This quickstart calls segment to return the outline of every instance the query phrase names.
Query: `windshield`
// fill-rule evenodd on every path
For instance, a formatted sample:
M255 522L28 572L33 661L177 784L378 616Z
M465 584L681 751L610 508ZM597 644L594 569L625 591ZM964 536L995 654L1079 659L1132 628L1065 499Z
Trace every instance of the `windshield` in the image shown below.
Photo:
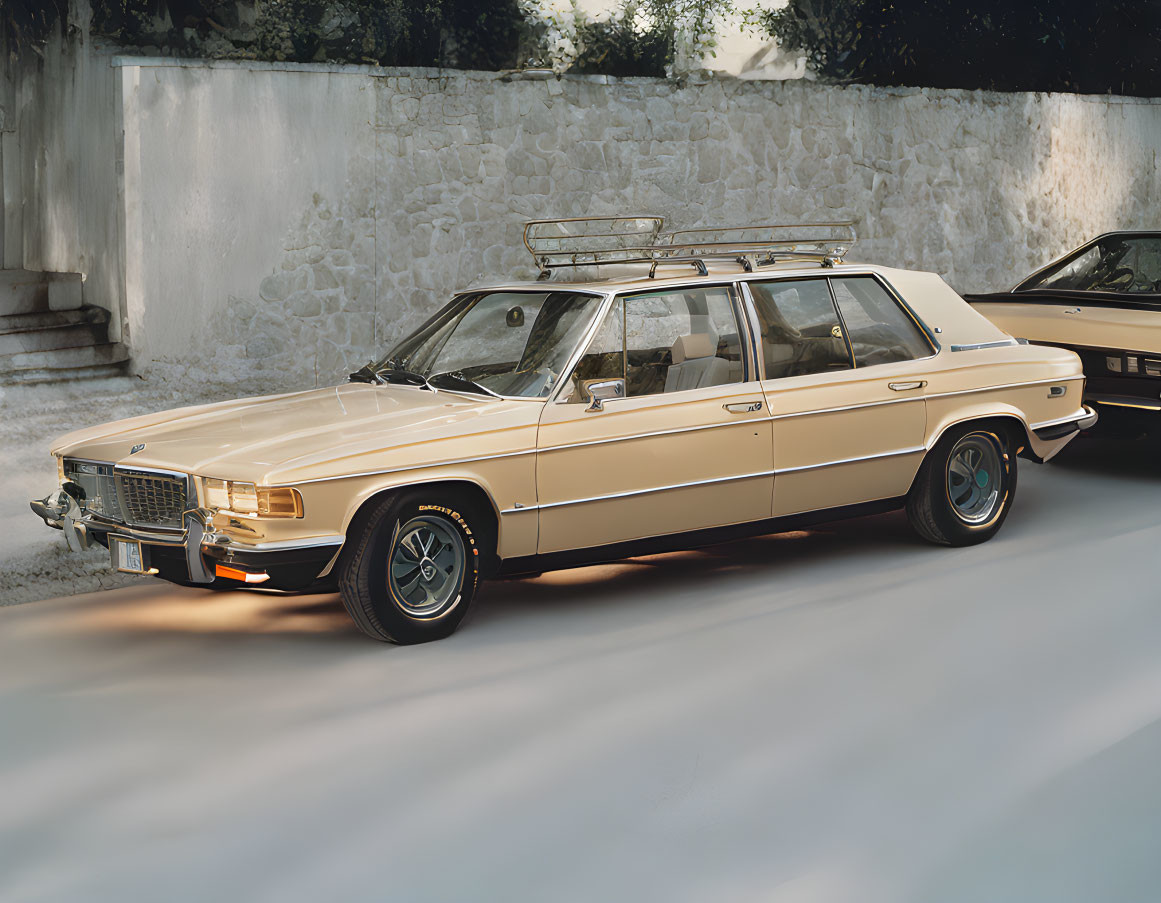
M545 398L555 386L570 357L601 306L601 296L559 291L524 292L498 291L460 296L371 367L376 370L402 370L432 380L438 376L455 377L435 383L447 389L472 383L500 396Z
M1147 295L1161 293L1161 236L1128 237L1115 235L1101 239L1083 248L1050 270L1020 286L1019 291L1045 290L1088 291Z

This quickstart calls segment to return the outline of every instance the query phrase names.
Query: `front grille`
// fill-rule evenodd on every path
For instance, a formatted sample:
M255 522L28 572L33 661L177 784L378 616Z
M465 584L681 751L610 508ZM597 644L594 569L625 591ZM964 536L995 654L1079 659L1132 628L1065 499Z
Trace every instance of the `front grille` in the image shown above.
M116 470L116 478L120 499L126 522L137 525L146 526L180 528L187 505L187 480L181 477L136 471Z

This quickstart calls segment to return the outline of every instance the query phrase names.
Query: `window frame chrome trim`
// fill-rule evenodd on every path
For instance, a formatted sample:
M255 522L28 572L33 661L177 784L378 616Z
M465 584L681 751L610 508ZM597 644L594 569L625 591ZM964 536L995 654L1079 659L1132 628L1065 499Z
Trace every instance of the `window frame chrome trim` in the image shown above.
M756 381L761 384L766 381L764 356L761 352L761 328L757 313L755 300L749 285L749 280L736 280L738 297L744 312L747 330L749 334L749 352L753 360L753 368Z

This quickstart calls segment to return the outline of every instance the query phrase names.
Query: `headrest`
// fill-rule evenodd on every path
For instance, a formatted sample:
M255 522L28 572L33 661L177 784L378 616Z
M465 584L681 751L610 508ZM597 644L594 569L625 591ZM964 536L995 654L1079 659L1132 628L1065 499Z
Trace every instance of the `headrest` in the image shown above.
M672 346L672 364L680 364L687 360L705 358L714 356L717 350L715 338L705 333L679 336Z

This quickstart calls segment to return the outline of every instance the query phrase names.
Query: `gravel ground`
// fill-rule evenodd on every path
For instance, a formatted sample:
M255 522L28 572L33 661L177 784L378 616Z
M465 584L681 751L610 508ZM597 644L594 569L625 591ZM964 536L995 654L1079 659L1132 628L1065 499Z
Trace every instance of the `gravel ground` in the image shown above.
M86 592L128 584L133 578L108 570L108 553L98 548L81 555L68 553L62 534L44 526L28 508L28 500L43 497L56 486L55 465L48 451L52 439L71 430L154 411L272 391L269 387L201 384L194 390L172 383L148 382L136 376L27 386L0 386L0 533L0 605L11 605L69 593Z
M151 584L0 609L0 899L7 903L397 901L763 901L773 903L1152 903L1161 887L1161 596L1154 570L1161 539L1161 473L1156 448L1077 441L1058 465L1023 467L1015 509L995 540L966 550L932 547L916 539L897 513L689 552L484 585L474 616L451 639L415 648L378 645L354 631L335 597L208 592Z

